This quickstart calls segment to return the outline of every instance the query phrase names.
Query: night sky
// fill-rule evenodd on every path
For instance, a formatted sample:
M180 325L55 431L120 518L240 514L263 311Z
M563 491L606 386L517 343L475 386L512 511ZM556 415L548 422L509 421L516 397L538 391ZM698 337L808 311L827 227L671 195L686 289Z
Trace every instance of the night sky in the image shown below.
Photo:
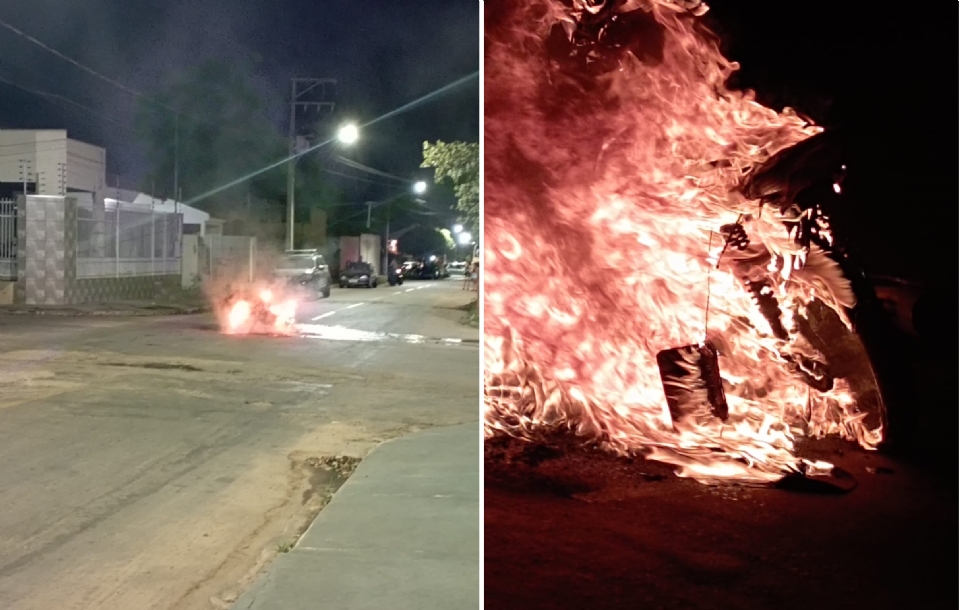
M846 129L859 152L855 165L862 176L855 200L863 219L862 235L874 257L887 257L881 266L896 274L937 275L928 262L939 245L956 243L951 230L958 203L955 144L957 56L952 12L822 1L718 0L710 3L709 21L722 37L728 55L742 63L741 83L758 90L761 100L774 106L793 105L829 127ZM148 94L159 89L163 77L212 57L259 64L256 80L279 130L285 129L286 100L292 75L337 78L337 109L365 121L479 68L478 6L471 0L410 2L311 2L304 0L197 0L186 2L155 0L0 0L0 17L101 72ZM72 137L107 147L110 171L135 180L147 172L131 126L135 104L133 98L8 32L0 31L0 77L60 95L91 108L92 112L36 97L0 83L0 127L67 128ZM478 139L479 85L474 84L377 126L350 155L381 170L405 176L417 171L423 139Z
M269 105L270 119L285 133L291 76L333 78L338 81L334 100L341 115L367 121L479 69L479 12L473 0L424 0L413 3L288 0L194 0L184 2L157 0L0 0L0 18L99 72L148 95L157 92L166 77L212 58L259 66L254 80ZM110 173L123 175L128 182L142 178L148 171L132 128L136 99L6 30L0 30L0 77L30 88L58 94L90 109L82 111L65 102L49 101L0 82L0 128L67 128L70 137L106 147ZM402 176L417 173L423 140L477 140L479 136L479 83L474 81L452 93L382 123L363 134L363 141L351 155L374 168Z

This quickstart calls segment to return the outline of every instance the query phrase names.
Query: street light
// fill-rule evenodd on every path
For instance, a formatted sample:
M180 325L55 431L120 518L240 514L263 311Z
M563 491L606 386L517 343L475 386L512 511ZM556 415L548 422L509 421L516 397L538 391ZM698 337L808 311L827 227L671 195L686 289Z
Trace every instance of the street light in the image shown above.
M352 124L346 124L339 129L337 136L338 139L341 143L349 145L355 143L359 137L359 131L356 125Z
M389 260L390 226L390 217L393 200L402 196L398 195L384 202L386 205L386 220L384 230L384 238L389 247L382 250L382 267L386 270ZM411 188L415 195L423 195L428 189L428 185L425 181L419 180L412 184ZM367 226L369 229L370 223L370 205L368 202L368 221ZM415 201L422 204L426 202L416 197Z
M295 198L296 176L296 167L301 155L294 142L291 149L294 154L288 163L287 182L287 250L293 250L295 246ZM342 144L350 145L358 141L359 133L357 126L353 124L345 124L338 130L337 138ZM293 133L294 123L294 118L291 118L291 138Z
M461 224L458 224L454 225L453 230L454 234L458 234L462 232L463 230L463 225Z
M471 243L472 237L470 233L466 232L461 232L458 236L458 240L461 245L467 245Z

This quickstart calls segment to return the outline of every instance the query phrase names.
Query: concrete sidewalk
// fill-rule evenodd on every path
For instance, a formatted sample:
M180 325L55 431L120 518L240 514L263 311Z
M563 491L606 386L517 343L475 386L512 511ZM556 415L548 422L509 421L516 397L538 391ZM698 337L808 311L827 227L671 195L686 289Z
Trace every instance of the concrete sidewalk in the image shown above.
M373 451L335 495L292 550L279 556L253 587L235 603L234 610L299 609L366 610L394 609L451 610L479 608L479 457L480 434L478 422L463 425L426 430L386 443Z

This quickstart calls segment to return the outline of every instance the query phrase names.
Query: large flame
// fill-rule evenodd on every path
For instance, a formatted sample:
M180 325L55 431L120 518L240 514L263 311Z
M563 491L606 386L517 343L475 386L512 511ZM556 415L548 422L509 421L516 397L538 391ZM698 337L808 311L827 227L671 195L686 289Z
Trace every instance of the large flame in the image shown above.
M784 353L819 354L796 333L797 319L815 297L837 312L846 324L845 308L854 305L849 286L822 250L801 250L783 226L791 216L743 197L737 189L747 173L773 155L822 131L789 110L779 113L724 85L737 66L724 58L697 18L706 7L689 3L691 11L667 0L621 2L605 36L619 35L614 25L629 23L641 36L624 42L612 67L599 54L587 55L575 69L551 49L575 36L576 24L607 9L593 3L534 0L488 24L485 66L485 427L488 435L500 431L528 438L538 427L567 424L619 451L642 451L651 458L678 465L680 474L701 480L773 481L794 470L819 471L830 465L799 460L794 451L799 438L839 435L872 449L881 441L881 429L866 424L848 384L840 378L829 391L814 391L786 367ZM668 408L655 355L662 349L703 342L707 338L718 347L730 418L673 418ZM746 280L763 280L779 301L788 338L778 337L745 286ZM744 253L725 249L717 230L740 219L752 244Z
M227 334L294 334L298 302L295 294L284 294L282 287L262 286L252 285L239 290L228 288L226 296L215 300L214 312L219 320L222 331Z

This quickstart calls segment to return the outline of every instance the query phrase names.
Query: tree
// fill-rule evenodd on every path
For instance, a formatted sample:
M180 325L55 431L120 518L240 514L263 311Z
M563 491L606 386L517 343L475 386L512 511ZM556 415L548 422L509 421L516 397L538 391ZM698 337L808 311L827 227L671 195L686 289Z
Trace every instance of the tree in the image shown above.
M165 90L139 105L135 130L146 149L147 157L152 167L146 186L158 185L158 194L176 195L173 191L175 158L178 172L178 181L185 199L198 196L243 177L286 156L288 147L285 139L267 117L263 101L247 77L247 72L234 65L212 60L175 77ZM285 167L281 166L241 182L235 187L200 201L196 205L210 212L221 213L240 206L249 195L258 200L280 204L285 196Z
M441 229L437 229L426 225L421 225L412 229L403 235L399 240L400 250L404 253L416 256L426 256L430 255L443 256L448 250L448 242Z
M447 251L455 251L457 248L457 244L450 230L445 228L436 229L443 237L445 241Z
M453 187L457 200L456 208L460 214L462 222L476 234L479 226L479 144L459 141L449 143L438 141L434 143L424 142L422 167L434 167L436 183L449 183Z

